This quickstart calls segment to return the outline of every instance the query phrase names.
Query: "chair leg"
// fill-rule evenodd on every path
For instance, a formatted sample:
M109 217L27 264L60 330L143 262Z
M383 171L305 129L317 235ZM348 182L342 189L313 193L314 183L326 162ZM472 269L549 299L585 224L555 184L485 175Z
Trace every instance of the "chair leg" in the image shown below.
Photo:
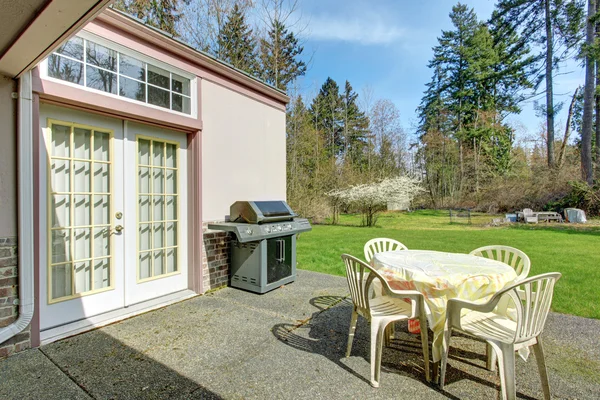
M383 343L385 331L385 327L381 324L375 323L371 320L371 352L370 356L371 370L371 385L376 388L379 387L380 376L380 372L382 353Z
M550 394L549 382L547 372L541 339L542 338L538 337L537 342L533 347L537 363L542 385L545 400L550 400L551 397Z
M497 359L496 354L492 347L489 343L486 343L486 355L487 359L486 364L486 368L490 371L495 371L496 367Z
M447 364L449 353L451 333L451 327L444 332L442 348L442 353L441 366L439 376L439 385L440 389L444 389L445 380L445 376Z
M502 400L516 400L515 368L515 353L513 344L492 343L493 348L497 353L502 396Z
M427 382L431 382L430 367L429 352L428 337L427 326L425 317L420 317L421 336L422 348L423 352L425 373Z
M357 312L354 308L353 310L350 323L349 333L347 346L346 357L349 357L351 352L357 322L358 314Z
M393 331L393 323L391 323L386 326L384 334L384 346L386 347L390 347L391 343L392 336L393 334L392 329Z

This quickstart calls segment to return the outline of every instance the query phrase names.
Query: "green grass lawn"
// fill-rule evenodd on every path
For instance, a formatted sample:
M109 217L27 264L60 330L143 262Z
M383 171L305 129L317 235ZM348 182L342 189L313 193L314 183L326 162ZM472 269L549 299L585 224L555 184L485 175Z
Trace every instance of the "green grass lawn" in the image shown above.
M460 223L450 223L447 211L422 210L409 213L390 212L380 215L377 226L372 228L360 227L360 215L341 215L340 225L313 225L313 230L299 236L297 248L297 268L345 276L341 253L348 253L363 259L363 246L370 239L377 237L389 237L400 241L410 249L422 249L466 253L478 247L495 244L515 247L525 252L532 261L530 276L553 271L561 272L563 276L556 286L553 309L557 312L600 319L600 225L597 220L584 227L574 227L567 224L542 223L535 225L513 224L509 226L493 227L488 225L494 216L486 214L472 215L472 224Z

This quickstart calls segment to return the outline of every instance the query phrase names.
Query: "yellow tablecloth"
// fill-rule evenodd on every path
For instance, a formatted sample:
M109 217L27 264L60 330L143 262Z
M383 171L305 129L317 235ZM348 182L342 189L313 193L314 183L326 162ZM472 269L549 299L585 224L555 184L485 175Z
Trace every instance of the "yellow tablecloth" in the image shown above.
M423 293L428 311L428 318L430 326L434 334L432 348L433 361L437 363L441 358L443 336L446 312L446 304L449 299L456 298L465 300L485 302L495 293L514 281L517 277L514 269L508 265L501 262L467 254L451 253L423 250L404 250L400 251L383 252L375 254L372 260L372 264L389 282L392 289L405 290L416 290Z

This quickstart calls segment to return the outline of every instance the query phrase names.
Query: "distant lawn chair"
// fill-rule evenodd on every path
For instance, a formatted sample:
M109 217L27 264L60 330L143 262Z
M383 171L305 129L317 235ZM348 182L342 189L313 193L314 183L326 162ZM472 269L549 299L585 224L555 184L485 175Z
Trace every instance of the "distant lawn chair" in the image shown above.
M529 223L538 223L538 217L536 213L534 213L532 209L526 208L522 210L524 211L523 212L524 222Z

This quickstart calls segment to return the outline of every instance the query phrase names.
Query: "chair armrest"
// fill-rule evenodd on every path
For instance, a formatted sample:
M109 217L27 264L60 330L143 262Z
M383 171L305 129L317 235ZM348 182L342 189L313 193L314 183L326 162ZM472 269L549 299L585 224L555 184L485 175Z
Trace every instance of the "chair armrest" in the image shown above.
M460 321L462 309L467 309L484 313L487 313L493 311L501 297L493 296L487 303L477 303L470 301L458 299L450 299L447 304L446 320L448 325L452 327L456 327L460 329L461 327Z

